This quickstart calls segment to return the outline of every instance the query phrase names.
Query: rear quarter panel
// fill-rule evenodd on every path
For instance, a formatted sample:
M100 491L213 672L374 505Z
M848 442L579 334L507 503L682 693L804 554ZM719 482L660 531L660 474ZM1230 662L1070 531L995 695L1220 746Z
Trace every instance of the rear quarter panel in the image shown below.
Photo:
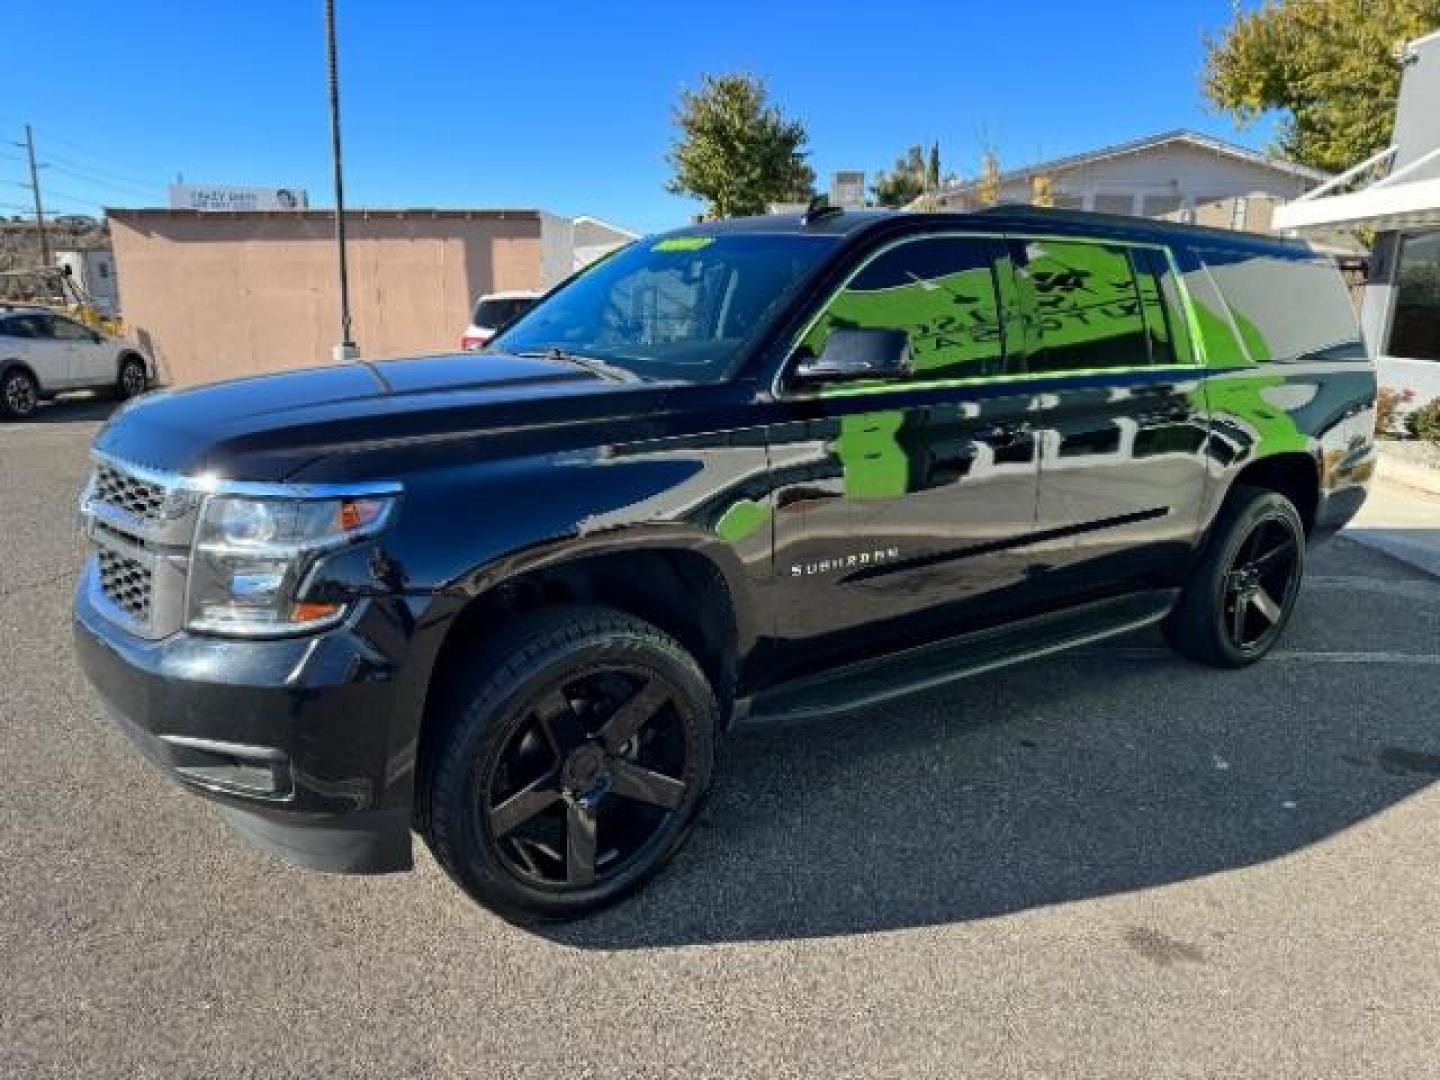
M1206 353L1205 405L1211 417L1209 464L1211 479L1202 518L1210 523L1236 480L1248 465L1281 455L1302 455L1313 464L1319 494L1311 538L1322 539L1342 527L1362 505L1375 465L1376 372L1362 342L1354 308L1337 269L1327 260L1299 249L1262 250L1189 247L1177 251L1194 318L1194 326Z

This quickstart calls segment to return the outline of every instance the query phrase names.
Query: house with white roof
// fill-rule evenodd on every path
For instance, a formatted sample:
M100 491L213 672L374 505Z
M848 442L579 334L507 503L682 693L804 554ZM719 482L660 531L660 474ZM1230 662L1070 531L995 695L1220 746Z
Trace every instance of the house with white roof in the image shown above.
M1270 232L1272 209L1326 183L1329 175L1300 164L1273 159L1259 152L1189 130L1176 130L1003 172L998 179L998 203L1047 203L1057 207L1156 218L1259 232ZM915 208L969 210L984 205L981 180L972 180L948 186L917 201Z

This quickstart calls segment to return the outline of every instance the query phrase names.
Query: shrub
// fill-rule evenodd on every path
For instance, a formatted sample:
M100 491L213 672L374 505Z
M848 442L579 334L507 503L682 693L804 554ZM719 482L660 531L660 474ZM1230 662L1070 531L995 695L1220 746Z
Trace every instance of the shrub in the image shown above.
M1394 433L1396 429L1397 411L1403 397L1400 392L1388 387L1382 387L1378 392L1376 404L1376 433L1382 436Z
M1405 419L1406 427L1411 435L1418 439L1440 444L1440 396L1409 413Z

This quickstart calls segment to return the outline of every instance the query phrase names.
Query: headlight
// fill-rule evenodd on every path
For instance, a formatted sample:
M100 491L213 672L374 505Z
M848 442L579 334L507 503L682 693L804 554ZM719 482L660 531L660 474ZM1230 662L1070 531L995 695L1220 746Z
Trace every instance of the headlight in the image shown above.
M275 636L320 628L339 620L344 615L344 604L306 601L302 595L307 575L322 554L376 534L387 525L395 504L394 496L362 496L342 498L289 498L212 495L205 500L193 547L187 590L187 628L197 631L244 636Z

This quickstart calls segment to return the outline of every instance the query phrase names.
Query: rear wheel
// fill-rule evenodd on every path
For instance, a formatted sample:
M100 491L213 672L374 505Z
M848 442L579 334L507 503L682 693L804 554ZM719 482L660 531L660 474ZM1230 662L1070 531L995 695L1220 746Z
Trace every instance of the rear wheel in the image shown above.
M711 779L719 705L697 662L673 639L648 623L608 608L568 607L540 611L506 627L502 646L483 647L465 666L476 674L454 687L449 729L424 771L428 775L421 817L431 848L451 876L477 900L512 920L526 922L576 917L616 901L652 875L682 845Z
M28 371L22 368L12 368L0 378L0 408L8 415L17 419L26 419L34 415L39 406L40 398L39 386L34 376Z
M147 390L148 380L145 364L139 357L129 356L122 361L119 369L116 386L116 393L119 398L126 399L135 397Z
M1291 615L1303 574L1305 562L1305 532L1300 516L1291 502L1272 490L1242 487L1235 492L1215 524L1209 544L1180 601L1162 626L1172 647L1188 657L1218 667L1241 667L1260 659L1275 645Z

